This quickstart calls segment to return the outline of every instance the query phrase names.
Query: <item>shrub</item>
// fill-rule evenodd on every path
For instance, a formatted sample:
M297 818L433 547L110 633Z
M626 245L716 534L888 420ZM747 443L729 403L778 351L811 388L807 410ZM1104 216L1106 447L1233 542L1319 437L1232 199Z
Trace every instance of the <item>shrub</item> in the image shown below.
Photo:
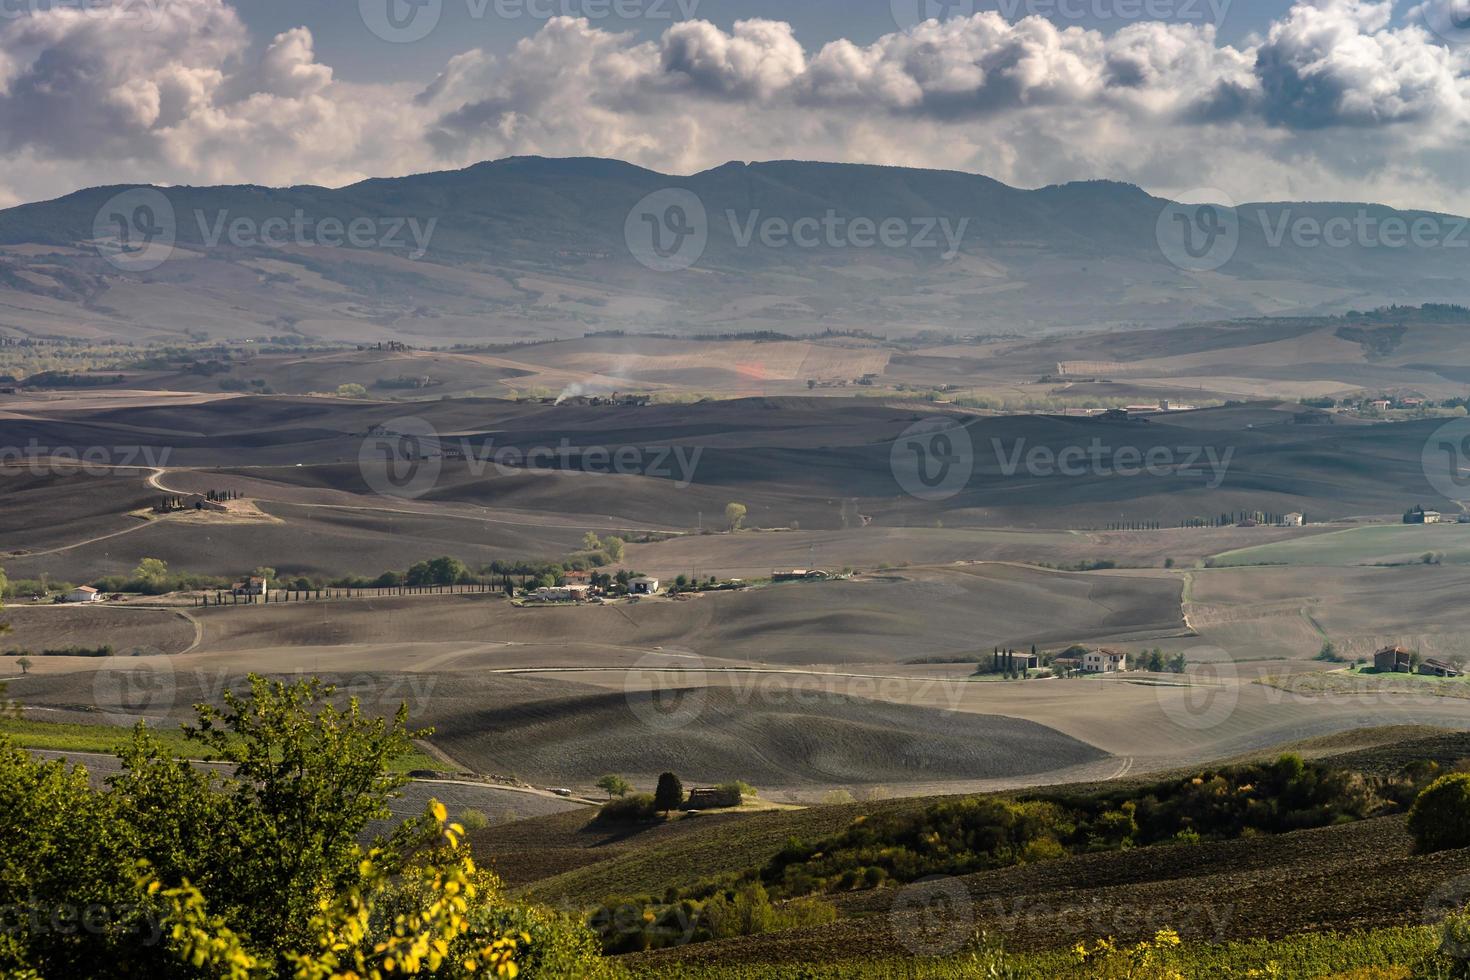
M614 823L623 822L648 821L656 818L655 799L653 795L644 793L631 795L612 800L601 807L596 818L600 822Z
M1470 846L1470 774L1456 773L1439 778L1420 794L1412 806L1408 820L1408 828L1420 853L1428 853Z
M481 810L474 808L467 808L460 816L458 822L468 831L482 830L488 828L491 823L490 818Z

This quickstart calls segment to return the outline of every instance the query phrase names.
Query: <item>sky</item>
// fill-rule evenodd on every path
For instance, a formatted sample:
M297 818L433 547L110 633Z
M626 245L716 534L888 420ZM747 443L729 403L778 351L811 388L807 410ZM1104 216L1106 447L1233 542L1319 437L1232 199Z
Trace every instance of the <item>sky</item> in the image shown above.
M447 169L516 154L611 156L668 173L690 173L733 160L812 159L965 170L1024 187L1098 178L1132 182L1157 195L1188 201L1351 200L1470 214L1470 0L1312 0L801 0L250 0L0 0L0 207L102 184L344 184L365 178Z

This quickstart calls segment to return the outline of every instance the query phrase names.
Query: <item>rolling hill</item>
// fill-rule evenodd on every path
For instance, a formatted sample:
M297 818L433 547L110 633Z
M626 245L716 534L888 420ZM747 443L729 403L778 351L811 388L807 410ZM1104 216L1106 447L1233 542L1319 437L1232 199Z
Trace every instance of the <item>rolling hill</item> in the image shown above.
M1448 240L1463 220L1357 204L1244 204L1234 209L1228 262L1199 272L1167 247L1172 205L1131 185L1091 181L1026 191L974 174L807 162L732 163L692 176L669 176L611 160L510 158L454 171L366 181L346 187L101 187L0 212L0 326L13 335L147 340L289 336L338 341L482 342L578 336L590 330L655 328L678 334L773 328L797 333L874 328L902 335L934 330L957 334L1028 334L1060 327L1089 328L1289 313L1322 314L1401 301L1464 301L1462 252L1450 247L1388 247L1376 236L1335 246L1280 230L1362 219L1375 228L1430 222ZM692 235L699 252L694 266L669 275L634 260L642 216L672 218L658 192L680 190L680 244ZM168 248L160 266L134 269L123 261L141 236Z

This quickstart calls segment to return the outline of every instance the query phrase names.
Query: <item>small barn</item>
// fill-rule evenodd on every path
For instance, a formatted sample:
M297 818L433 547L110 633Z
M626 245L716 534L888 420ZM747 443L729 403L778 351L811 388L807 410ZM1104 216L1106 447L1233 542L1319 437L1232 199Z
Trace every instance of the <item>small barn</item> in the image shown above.
M1376 672L1385 673L1411 673L1413 655L1411 651L1401 646L1392 646L1380 650L1374 654L1374 664Z
M84 603L100 601L103 597L98 590L89 586L81 586L64 593L63 601L70 603Z

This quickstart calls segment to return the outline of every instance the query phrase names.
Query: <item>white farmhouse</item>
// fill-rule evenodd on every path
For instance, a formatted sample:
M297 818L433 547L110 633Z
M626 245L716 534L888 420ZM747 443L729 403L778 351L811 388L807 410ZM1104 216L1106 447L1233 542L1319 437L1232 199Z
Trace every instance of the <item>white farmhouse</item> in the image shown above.
M1085 673L1106 673L1123 671L1127 669L1127 653L1103 649L1089 652L1084 655L1082 668Z
M89 586L80 586L64 594L63 601L70 603L83 603L100 601L103 597L98 590Z

